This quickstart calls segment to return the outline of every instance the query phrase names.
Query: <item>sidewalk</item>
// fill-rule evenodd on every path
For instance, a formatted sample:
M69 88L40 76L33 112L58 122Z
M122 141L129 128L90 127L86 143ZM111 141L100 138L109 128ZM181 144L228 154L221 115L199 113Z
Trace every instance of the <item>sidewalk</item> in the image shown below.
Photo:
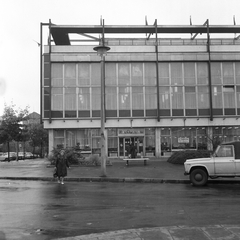
M72 166L68 171L68 175L65 179L65 181L84 181L88 182L92 181L103 182L101 181L112 182L119 182L166 183L179 183L190 184L189 177L184 175L184 166L168 163L166 158L149 160L145 167L142 161L138 162L129 162L128 167L122 159L115 159L111 160L113 166L107 166L106 170L107 174L107 177L101 177L101 166ZM48 159L34 159L30 160L25 160L6 162L0 162L0 179L19 180L29 180L54 181L53 176L53 166L50 166ZM208 183L240 183L238 178L232 178L228 179L220 178L213 180L209 179Z

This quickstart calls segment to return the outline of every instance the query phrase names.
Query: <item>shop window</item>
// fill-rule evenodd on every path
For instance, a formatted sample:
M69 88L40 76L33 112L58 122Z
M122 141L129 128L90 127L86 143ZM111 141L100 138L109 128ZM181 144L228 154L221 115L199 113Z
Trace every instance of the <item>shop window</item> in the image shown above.
M172 149L196 149L196 128L172 128Z
M76 147L76 131L74 130L66 130L66 146L67 148L71 148Z
M117 157L118 155L118 137L108 137L108 155L111 157Z
M78 147L79 145L80 150L86 152L91 153L92 149L91 132L91 130L89 129L79 129L81 130L77 130L76 135L76 143Z
M56 148L60 148L58 149L64 148L64 130L54 130L54 147Z

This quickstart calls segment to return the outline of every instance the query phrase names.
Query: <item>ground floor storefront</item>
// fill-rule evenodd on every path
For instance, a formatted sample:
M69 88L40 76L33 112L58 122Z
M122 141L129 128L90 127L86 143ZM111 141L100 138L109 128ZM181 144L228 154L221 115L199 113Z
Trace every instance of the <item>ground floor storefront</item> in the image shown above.
M190 149L194 150L203 149L213 150L219 143L223 142L236 141L240 140L240 126L214 126L190 127L184 126L186 127L162 127L140 128L142 127L134 128L106 128L104 133L106 140L106 149L108 157L125 157L129 155L130 149L130 145L134 144L138 156L157 157L170 155L175 151ZM94 128L95 129L88 128L80 129L49 129L49 152L54 148L67 148L76 147L86 154L96 154L100 155L101 149L101 133L100 129Z

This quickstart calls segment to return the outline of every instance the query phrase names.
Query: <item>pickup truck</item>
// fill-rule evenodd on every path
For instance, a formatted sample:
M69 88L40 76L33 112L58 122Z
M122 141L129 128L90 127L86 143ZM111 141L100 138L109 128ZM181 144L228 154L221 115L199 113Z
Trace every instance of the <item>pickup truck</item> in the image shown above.
M195 186L202 186L207 184L208 178L213 179L219 177L240 177L240 141L235 141L233 142L223 143L219 145L214 153L210 158L206 158L190 159L185 161L184 165L185 171L184 175L189 175L191 183Z

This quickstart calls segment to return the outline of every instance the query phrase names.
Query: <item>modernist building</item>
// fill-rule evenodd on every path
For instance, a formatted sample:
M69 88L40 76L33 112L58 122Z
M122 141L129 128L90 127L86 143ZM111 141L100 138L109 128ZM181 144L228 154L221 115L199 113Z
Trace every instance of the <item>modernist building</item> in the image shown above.
M79 146L81 150L96 153L100 153L100 139L101 77L100 58L93 49L101 41L111 48L105 57L105 82L104 87L105 109L105 133L107 153L109 157L123 157L127 155L130 142L134 143L140 155L157 157L182 149L212 149L220 142L239 140L240 136L240 46L240 26L209 26L208 19L204 25L174 26L167 26L157 25L157 20L153 26L112 26L108 25L80 26L69 26L55 25L50 22L41 24L41 45L43 45L42 36L42 28L49 27L49 41L44 47L44 53L41 49L41 113L45 128L49 130L49 148L50 152L54 147L70 147ZM164 34L178 34L179 37L166 38ZM220 34L221 38L214 37Z

